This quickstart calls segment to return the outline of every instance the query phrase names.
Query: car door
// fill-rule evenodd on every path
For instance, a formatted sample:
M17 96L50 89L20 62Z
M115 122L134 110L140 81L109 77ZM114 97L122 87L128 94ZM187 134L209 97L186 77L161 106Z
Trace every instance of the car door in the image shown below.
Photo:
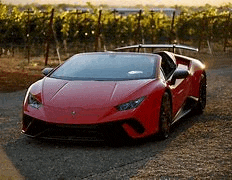
M161 68L163 73L165 77L167 84L169 87L172 93L173 114L173 117L179 111L184 104L185 101L188 95L190 89L189 82L189 77L188 77L184 79L177 79L174 84L172 84L170 83L172 78L172 76L176 70L177 70L181 67L178 67L175 63L168 55L164 54L162 55ZM183 68L182 66L181 68Z
M189 83L190 79L188 76L187 78L183 79L177 79L173 85L169 85L169 87L172 93L173 107L173 115L175 116L178 112L183 106L188 96L190 89ZM168 81L168 85L169 83L171 79L169 79Z

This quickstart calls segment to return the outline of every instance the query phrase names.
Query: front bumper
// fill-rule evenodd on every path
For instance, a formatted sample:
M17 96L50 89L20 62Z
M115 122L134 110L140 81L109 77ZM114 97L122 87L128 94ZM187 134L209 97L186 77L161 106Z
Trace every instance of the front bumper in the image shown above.
M142 134L145 130L143 126L139 122L134 119L127 119L119 121L113 122L104 123L96 124L83 124L79 125L75 124L63 124L51 123L40 120L32 117L28 115L24 114L23 117L23 127L22 132L26 135L30 137L46 139L68 140L87 141L100 141L111 138L112 136L120 138L124 138L128 135L123 127L125 124L133 128L137 133Z

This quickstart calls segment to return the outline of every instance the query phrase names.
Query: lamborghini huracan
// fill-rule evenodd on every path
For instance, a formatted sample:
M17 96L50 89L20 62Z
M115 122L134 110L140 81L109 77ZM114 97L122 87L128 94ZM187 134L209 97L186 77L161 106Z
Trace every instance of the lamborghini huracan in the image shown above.
M160 51L151 53L131 52L121 52L125 49L134 48L152 48L161 47L161 45L137 45L127 47L119 48L115 51L103 52L97 52L77 54L73 56L56 68L46 68L43 70L44 78L36 82L29 87L25 97L23 107L22 132L30 137L50 139L96 141L103 139L118 142L142 138L157 134L163 139L167 138L170 133L170 129L173 124L191 111L202 113L206 105L206 74L204 64L199 60L167 51ZM163 45L164 47L194 50L193 48L183 46Z

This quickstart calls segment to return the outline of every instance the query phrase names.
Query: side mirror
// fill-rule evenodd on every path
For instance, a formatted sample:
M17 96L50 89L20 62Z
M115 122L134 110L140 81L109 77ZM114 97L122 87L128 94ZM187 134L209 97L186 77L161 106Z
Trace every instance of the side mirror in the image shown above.
M170 81L170 85L174 85L177 79L183 79L187 78L190 74L188 70L183 69L179 69L175 71Z
M42 70L42 74L46 76L54 69L52 68L45 68Z

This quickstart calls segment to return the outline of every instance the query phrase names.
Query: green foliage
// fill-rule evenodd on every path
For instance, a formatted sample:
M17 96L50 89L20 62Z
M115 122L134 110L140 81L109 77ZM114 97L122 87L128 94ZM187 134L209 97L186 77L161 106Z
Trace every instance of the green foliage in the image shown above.
M141 14L141 17L137 14L122 15L103 9L100 24L100 36L104 44L118 46L144 42L147 43L158 42L167 43L171 35L182 41L191 41L196 42L203 38L217 41L221 41L225 35L225 28L228 26L231 30L231 23L228 24L229 13L228 8L232 8L230 3L224 7L220 7L220 9L207 5L196 10L196 7L185 8L187 7L175 7L182 10L182 13L175 18L174 28L172 33L171 30L172 18L162 13L151 13L148 8ZM39 7L34 5L19 6L5 5L0 2L0 45L14 44L23 45L29 40L27 34L31 35L29 37L30 43L42 45L45 41L48 34L49 24L52 8L55 8L55 13L53 21L53 27L59 43L63 43L64 39L67 42L75 42L83 44L92 43L95 41L99 26L98 22L100 9L88 2L86 7L90 10L86 12L74 11L64 11L69 6L65 4L59 5L55 7L51 5L40 5ZM31 12L28 16L27 10L30 8ZM42 8L44 11L40 12Z
M223 31L227 28L225 23L229 21L228 20L229 12L225 10L220 12L215 8L210 7L212 6L207 6L206 10L202 11L198 11L193 13L183 12L178 18L176 26L177 35L181 40L186 41L193 40L191 41L204 40L202 39L209 40L216 40L214 41L223 40L224 37L226 32L227 31Z

